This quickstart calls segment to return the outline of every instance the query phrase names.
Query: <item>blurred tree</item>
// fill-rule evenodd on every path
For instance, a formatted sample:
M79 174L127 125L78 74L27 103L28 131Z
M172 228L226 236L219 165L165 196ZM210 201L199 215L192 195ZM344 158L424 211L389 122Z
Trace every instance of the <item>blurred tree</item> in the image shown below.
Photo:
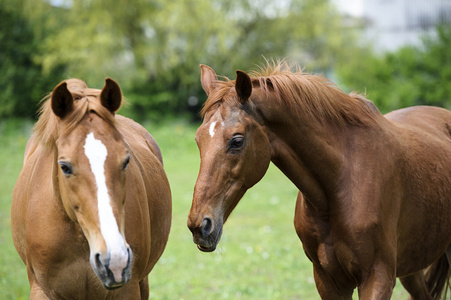
M437 27L436 34L424 37L423 47L404 47L395 52L379 56L369 51L362 51L361 55L338 67L337 72L340 79L348 88L366 93L368 98L374 101L382 112L388 112L397 108L415 105L431 105L440 106L451 109L451 62L451 25L441 25Z
M119 0L115 1L91 0L17 0L22 6L22 13L32 26L34 35L40 40L33 60L41 66L43 74L49 74L60 65L67 66L65 76L83 78L92 87L102 87L104 77L111 76L119 82L130 102L128 112L140 118L160 118L166 114L197 114L204 95L199 83L200 63L211 65L220 74L234 77L236 69L248 70L263 62L263 56L272 59L284 58L298 62L309 71L327 72L339 62L350 58L355 48L355 32L344 25L343 19L328 0L293 0L281 1L259 0L182 0L176 1L154 0ZM58 78L55 83L65 78Z
M148 76L144 78L144 82L136 81L134 92L143 95L149 95L151 102L144 98L135 104L139 111L156 112L161 116L161 111L152 105L159 103L177 112L192 111L198 112L205 96L199 83L199 63L208 64L221 74L234 78L236 69L249 70L264 62L264 57L271 59L285 58L297 61L309 70L328 72L338 61L349 59L356 48L356 31L350 29L345 26L341 17L328 0L297 0L278 2L267 0L254 1L248 0L187 1L162 5L151 25L153 37L148 48L152 52L147 61Z
M22 117L28 117L33 116L37 109L37 104L42 97L45 96L45 91L52 87L51 77L61 72L62 68L60 64L55 64L52 68L52 76L42 76L42 65L38 63L34 59L38 52L37 40L32 29L32 25L20 14L20 10L8 4L9 1L0 1L0 36L0 88L2 92L0 95L0 118L15 116Z

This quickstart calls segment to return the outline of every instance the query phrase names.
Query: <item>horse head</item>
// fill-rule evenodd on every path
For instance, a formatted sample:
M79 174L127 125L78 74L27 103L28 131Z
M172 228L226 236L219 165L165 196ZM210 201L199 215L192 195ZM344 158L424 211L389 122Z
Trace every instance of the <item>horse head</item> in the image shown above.
M121 105L122 97L121 91L117 83L108 78L104 87L99 95L88 94L76 95L74 84L70 82L63 82L54 89L51 98L51 107L53 112L58 118L58 137L55 142L54 186L60 197L68 217L73 221L79 224L89 245L90 253L90 263L95 273L107 289L119 288L130 280L131 272L132 252L125 239L124 228L124 207L126 196L125 188L127 169L131 157L126 145L114 124L114 115Z
M238 70L236 79L231 86L221 86L214 71L209 67L202 65L201 83L208 96L207 103L214 103L209 110L205 112L203 122L197 131L196 138L201 158L200 169L194 191L192 206L188 218L188 226L193 234L193 240L201 251L214 251L221 237L223 224L246 191L262 178L269 166L271 155L269 140L253 112L252 104L249 99L252 93L252 85L249 75Z

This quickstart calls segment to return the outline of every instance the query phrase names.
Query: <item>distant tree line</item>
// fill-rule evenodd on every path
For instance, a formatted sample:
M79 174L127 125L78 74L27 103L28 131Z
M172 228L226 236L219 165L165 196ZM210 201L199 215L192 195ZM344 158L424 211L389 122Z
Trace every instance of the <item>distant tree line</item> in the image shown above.
M362 52L360 56L337 68L337 74L341 82L350 89L366 93L368 98L375 102L381 111L385 113L398 108L416 105L430 105L444 107L451 110L451 24L442 24L437 26L436 33L431 36L424 36L422 46L418 47L406 46L394 52L381 55L375 55L370 51Z
M157 119L166 116L186 115L195 118L205 97L199 82L199 64L209 64L222 75L233 76L236 69L250 70L264 61L263 56L271 59L286 58L297 61L308 70L328 71L338 62L349 58L355 43L355 32L346 28L340 15L327 0L258 1L246 0L194 0L176 1L154 0L120 0L114 1L92 0L0 0L1 37L0 84L3 90L0 100L0 118L9 116L32 117L37 108L36 103L59 82L69 77L82 78L90 86L101 88L105 77L109 76L118 81L129 101L124 111L139 119Z
M24 16L17 11L0 6L0 112L0 119L8 117L32 117L37 108L36 103L49 91L48 88L54 83L54 79L63 76L64 67L56 64L48 72L43 72L42 64L36 61L35 58L39 51L38 40L33 30L33 26L28 22Z

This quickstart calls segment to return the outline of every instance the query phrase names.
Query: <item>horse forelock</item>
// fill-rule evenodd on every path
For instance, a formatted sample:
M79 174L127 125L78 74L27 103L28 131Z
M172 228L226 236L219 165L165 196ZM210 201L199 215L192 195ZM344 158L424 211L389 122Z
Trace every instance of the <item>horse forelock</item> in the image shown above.
M291 65L284 61L274 62L275 61L267 62L265 66L261 66L256 70L249 72L253 86L259 88L267 99L274 99L287 108L320 120L329 120L341 124L350 123L356 125L366 125L374 121L376 113L373 105L368 105L368 101L364 96L354 92L348 95L337 87L333 82L323 76L304 73L301 68L294 64ZM216 82L216 89L212 91L204 105L201 114L203 118L209 110L213 109L225 101L232 105L239 105L241 104L232 97L225 97L235 86L235 81L224 77L225 80Z
M211 110L216 108L222 103L227 102L232 105L234 105L234 99L230 97L225 96L232 91L235 87L235 81L230 79L226 77L223 77L224 81L217 80L215 83L216 88L211 92L203 106L203 107L200 113L201 117L205 117L206 113Z
M41 143L46 148L53 149L55 142L59 136L67 134L73 130L80 122L87 113L94 112L107 123L115 127L117 126L114 115L100 103L100 94L101 90L88 88L86 84L82 80L76 79L68 79L66 81L68 88L74 100L72 111L65 117L61 119L54 114L51 105L51 93L44 98L39 112L39 118L34 127L37 142Z

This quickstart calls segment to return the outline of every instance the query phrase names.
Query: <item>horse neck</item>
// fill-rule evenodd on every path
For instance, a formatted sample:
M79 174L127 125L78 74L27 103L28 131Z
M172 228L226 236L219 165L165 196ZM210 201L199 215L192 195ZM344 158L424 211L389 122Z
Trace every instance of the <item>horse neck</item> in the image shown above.
M343 154L346 150L346 141L347 127L320 121L310 115L295 112L274 99L254 99L252 99L260 116L259 117L265 128L271 144L272 156L271 160L297 187L308 198L315 199L316 205L323 208L327 208L326 195L334 191L340 176L340 172L344 163ZM267 102L280 104L268 107Z

